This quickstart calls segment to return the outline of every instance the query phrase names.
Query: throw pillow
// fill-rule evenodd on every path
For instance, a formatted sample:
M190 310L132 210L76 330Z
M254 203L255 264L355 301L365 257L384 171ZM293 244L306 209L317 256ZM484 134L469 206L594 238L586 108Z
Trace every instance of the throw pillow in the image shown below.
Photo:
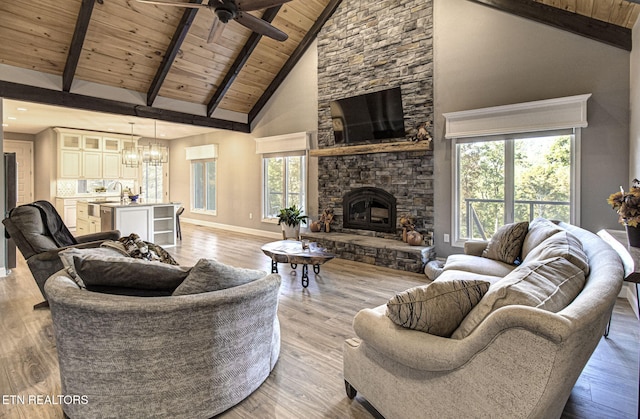
M579 239L568 231L562 230L545 239L542 243L531 250L523 261L523 263L528 263L532 261L548 259L554 257L563 257L583 271L585 275L589 275L589 261L587 256Z
M528 230L529 222L521 222L519 223L513 223L504 225L497 230L491 239L486 249L483 251L482 256L488 258L510 264L514 264L520 256L523 242Z
M531 251L545 240L563 229L549 220L542 218L537 218L530 222L529 228L522 246L521 256L523 261Z
M122 255L116 249L97 247L99 248L70 248L59 252L58 254L67 273L78 285L81 288L87 288L81 277L76 271L74 264L74 257L86 257L102 259L113 258L127 258L127 256Z
M420 286L409 289L391 298L387 304L387 315L392 321L400 326L448 338L456 329L460 323L471 310L482 298L489 288L489 282L477 280L451 280L449 281L437 281L425 286Z
M120 256L114 257L74 256L74 267L77 274L88 288L97 287L115 287L148 290L161 290L172 291L176 289L187 276L190 268L150 261Z
M553 312L558 312L568 305L581 291L585 283L585 276L583 271L562 257L555 257L549 259L523 264L501 280L495 283L480 302L476 305L452 335L452 338L461 339L469 335L488 316L499 308L511 305L521 305L534 307Z
M239 268L223 264L215 260L207 259L200 259L191 270L185 279L175 290L172 295L183 295L203 293L225 289L245 284L261 278L268 275L263 271Z

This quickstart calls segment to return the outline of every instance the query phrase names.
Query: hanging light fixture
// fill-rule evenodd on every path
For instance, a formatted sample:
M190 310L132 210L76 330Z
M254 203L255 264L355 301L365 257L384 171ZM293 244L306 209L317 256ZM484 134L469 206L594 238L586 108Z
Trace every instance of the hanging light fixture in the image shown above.
M136 168L140 166L141 162L141 158L139 149L136 145L133 132L134 128L134 123L130 121L131 128L131 132L129 144L125 144L122 149L122 164L127 167L132 168Z
M154 166L159 166L163 164L168 162L168 148L159 144L157 138L157 121L154 120L154 140L147 145L143 147L142 156L142 161L147 164Z

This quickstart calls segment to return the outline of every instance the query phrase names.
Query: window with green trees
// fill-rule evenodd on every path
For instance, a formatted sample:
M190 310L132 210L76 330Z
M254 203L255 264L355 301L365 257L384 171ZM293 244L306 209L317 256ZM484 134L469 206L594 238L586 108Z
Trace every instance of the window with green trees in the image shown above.
M271 219L276 218L281 208L289 207L294 205L300 207L304 210L306 206L306 183L305 178L306 174L305 159L304 155L297 155L295 156L275 156L263 158L264 193L264 198L263 219Z
M467 140L458 140L455 145L456 203L455 207L456 241L490 238L498 227L509 222L529 221L537 217L542 217L571 222L573 199L572 163L574 136L570 134L545 137L529 137L488 141L475 139Z

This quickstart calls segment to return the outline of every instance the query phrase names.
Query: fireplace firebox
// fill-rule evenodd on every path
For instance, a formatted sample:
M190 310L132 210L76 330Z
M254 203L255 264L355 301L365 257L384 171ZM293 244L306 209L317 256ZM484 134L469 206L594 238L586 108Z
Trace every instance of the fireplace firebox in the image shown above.
M360 229L392 233L396 233L396 200L394 196L383 189L371 187L356 188L345 194L343 198L343 228Z

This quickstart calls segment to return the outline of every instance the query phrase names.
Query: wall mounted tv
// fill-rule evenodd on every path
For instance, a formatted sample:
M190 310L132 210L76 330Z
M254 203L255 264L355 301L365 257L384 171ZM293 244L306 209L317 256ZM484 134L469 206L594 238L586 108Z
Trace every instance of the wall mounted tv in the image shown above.
M380 140L405 137L404 117L400 87L341 99L330 102L331 115L333 124L334 137L336 143L380 142Z

